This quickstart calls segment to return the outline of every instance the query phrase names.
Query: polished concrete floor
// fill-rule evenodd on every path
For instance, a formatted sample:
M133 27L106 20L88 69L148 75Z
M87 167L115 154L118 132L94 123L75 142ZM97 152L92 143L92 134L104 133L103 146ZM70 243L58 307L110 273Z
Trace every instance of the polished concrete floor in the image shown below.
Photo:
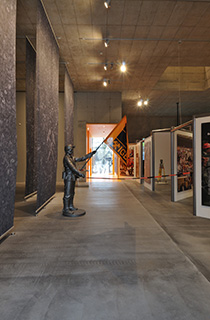
M175 204L170 202L170 187L159 185L155 193L146 190L135 181L93 181L88 188L76 188L75 204L87 210L87 214L79 218L69 218L62 216L62 189L58 189L56 196L38 215L34 217L35 198L23 201L22 187L17 191L14 235L7 237L0 245L0 320L9 320L120 320L210 320L210 220L194 217L192 213L192 198Z

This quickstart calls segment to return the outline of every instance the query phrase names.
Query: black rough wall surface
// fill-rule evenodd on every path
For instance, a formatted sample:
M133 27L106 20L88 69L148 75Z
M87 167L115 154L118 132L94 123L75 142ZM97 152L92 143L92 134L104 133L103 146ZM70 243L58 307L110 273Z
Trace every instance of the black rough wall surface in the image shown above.
M37 51L36 70L36 75L37 83L36 81L37 99L37 210L41 206L55 193L56 187L57 152L58 144L58 110L59 102L58 98L59 86L59 51L54 36L52 32L43 8L40 2L38 0L37 17L37 30L36 47Z
M64 105L65 125L65 145L72 144L74 144L74 99L74 95L73 86L69 75L67 71L68 70L65 70L65 74L64 91Z
M16 187L17 154L16 118L16 90L15 67L15 52L16 30L16 0L0 0L0 45L1 43L0 52L0 237L13 226L14 214L15 191Z
M36 121L36 105L35 101L36 93L36 53L31 45L27 39L26 42L26 142L27 156L26 179L25 192L25 196L29 195L37 190L37 159L36 138L36 128L37 130Z

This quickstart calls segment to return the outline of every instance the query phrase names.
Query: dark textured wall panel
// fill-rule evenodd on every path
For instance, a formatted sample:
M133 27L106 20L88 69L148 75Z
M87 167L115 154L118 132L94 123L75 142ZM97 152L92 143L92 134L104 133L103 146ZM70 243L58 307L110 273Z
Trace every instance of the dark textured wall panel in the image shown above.
M35 96L36 90L35 92L36 86L36 53L31 45L27 39L26 42L26 147L27 151L26 152L27 156L26 179L25 192L25 196L29 195L37 190L37 159L36 138L36 128L37 130L36 121L36 111Z
M15 65L15 49L16 27L16 0L0 0L0 45L1 43L0 52L0 237L13 226L16 180L17 160L16 116Z
M74 92L72 83L68 73L66 69L65 71L65 75L64 92L64 97L65 123L65 145L70 144L74 144L74 133L73 135L74 127L73 128L74 120Z
M55 40L41 3L38 0L37 27L37 38L36 48L37 50L36 71L37 109L37 209L41 206L55 193L56 187L57 152L58 144L58 101L59 79L59 51Z

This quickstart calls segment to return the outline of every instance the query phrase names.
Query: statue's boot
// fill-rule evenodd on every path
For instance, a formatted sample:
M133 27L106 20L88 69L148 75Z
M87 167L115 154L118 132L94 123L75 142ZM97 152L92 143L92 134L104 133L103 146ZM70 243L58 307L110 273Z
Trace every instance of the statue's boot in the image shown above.
M69 199L65 199L64 197L63 202L64 206L63 209L63 215L67 215L68 217L69 213Z
M70 201L69 208L70 211L75 211L79 209L77 208L75 208L73 204L73 197L70 197Z

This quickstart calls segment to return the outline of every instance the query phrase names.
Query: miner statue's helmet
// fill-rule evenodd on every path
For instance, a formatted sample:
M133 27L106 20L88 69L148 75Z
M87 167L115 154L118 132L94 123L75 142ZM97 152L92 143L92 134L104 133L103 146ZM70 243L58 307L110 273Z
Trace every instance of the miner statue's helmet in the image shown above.
M64 149L66 154L71 154L72 153L74 148L75 148L75 146L71 144L67 145L66 145Z

